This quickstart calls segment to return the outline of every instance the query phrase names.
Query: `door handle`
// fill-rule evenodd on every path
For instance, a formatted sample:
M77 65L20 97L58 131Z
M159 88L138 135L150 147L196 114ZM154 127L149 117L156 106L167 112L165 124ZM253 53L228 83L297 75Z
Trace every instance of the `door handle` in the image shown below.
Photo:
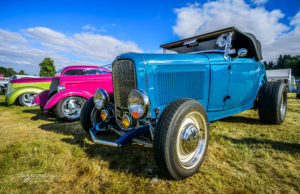
M223 99L223 103L224 102L229 99L230 99L230 96L228 95Z

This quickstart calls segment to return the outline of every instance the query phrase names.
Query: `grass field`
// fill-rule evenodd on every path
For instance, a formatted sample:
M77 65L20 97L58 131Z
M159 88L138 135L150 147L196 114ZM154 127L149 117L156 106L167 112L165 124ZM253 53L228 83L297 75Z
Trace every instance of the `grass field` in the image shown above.
M295 93L288 96L288 111L286 121L281 125L265 125L259 121L257 112L252 110L215 122L211 124L211 137L207 155L203 164L198 173L184 181L175 181L166 179L158 170L154 162L152 149L131 143L122 150L93 144L87 134L82 130L79 122L65 123L43 115L38 107L32 108L26 108L18 106L6 106L4 102L4 96L0 95L0 193L23 193L66 192L75 193L90 192L113 193L117 192L128 193L188 193L192 192L209 193L267 193L300 193L300 100L295 98Z

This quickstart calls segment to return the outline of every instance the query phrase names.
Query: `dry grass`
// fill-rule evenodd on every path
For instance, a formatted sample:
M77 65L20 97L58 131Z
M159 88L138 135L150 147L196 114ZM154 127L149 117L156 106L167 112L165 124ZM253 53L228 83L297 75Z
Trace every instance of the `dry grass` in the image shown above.
M109 193L113 192L132 193L187 193L191 192L210 193L216 192L225 193L259 193L263 192L290 193L300 193L300 100L295 99L295 94L290 94L288 101L288 113L286 121L281 125L277 126L271 125L265 125L260 122L256 111L252 110L215 122L211 124L211 138L208 153L202 167L197 174L183 181L175 181L166 179L158 170L153 159L153 153L151 148L130 144L120 150L113 148L93 144L82 129L79 122L65 123L58 121L54 118L43 116L39 108L27 108L16 106L7 107L4 103L4 97L0 95L0 193L21 193L68 192L72 193L91 192ZM153 173L149 174L146 169L153 169ZM157 177L157 181L152 180Z

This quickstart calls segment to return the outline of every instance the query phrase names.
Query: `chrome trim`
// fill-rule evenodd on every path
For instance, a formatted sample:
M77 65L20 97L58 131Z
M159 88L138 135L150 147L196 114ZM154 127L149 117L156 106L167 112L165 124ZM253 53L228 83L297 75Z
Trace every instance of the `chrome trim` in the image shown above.
M97 143L98 144L110 146L114 147L118 147L118 144L114 142L104 140L100 140L96 138L92 132L91 131L89 132L92 138L93 142Z
M225 48L224 59L226 59L227 61L229 53L231 48L231 44L232 36L233 32L229 32L229 34L226 39L226 44Z
M58 92L62 91L66 89L65 86L59 85L57 87L57 92Z
M138 119L141 119L142 118L149 112L150 108L150 100L146 93L142 90L138 89L134 90L133 90L129 93L128 98L128 103L127 101L128 106L128 109L131 115L133 116L131 110L130 112L129 99L130 95L134 92L139 93L137 94L141 95L142 98L144 102L143 105L144 103L144 110L141 116L138 117Z
M143 145L151 147L153 147L153 143L142 140L135 138L131 140L134 142L142 145ZM121 136L125 134L125 132L116 130L116 129L113 128L109 129L118 135Z

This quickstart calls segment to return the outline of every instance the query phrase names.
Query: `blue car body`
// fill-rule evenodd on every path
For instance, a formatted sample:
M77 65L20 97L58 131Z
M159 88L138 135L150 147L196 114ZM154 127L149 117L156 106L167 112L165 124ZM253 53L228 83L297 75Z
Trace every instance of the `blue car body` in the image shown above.
M196 100L204 107L209 122L233 115L252 108L256 106L257 100L261 89L267 80L266 71L264 66L261 62L262 58L260 42L251 33L244 33L234 28L229 28L167 44L160 46L165 50L169 50L178 54L165 54L126 53L116 58L112 66L114 94L114 101L112 107L104 106L105 111L110 113L108 121L104 120L89 130L93 140L98 143L118 147L122 147L126 142L138 137L150 133L150 143L142 141L142 144L152 146L153 136L155 132L155 128L161 114L170 103L177 99L184 98L188 98ZM127 100L131 91L140 90L148 102L142 117L136 117L130 112ZM95 135L98 132L112 126L114 122L119 129L111 129L122 136L117 142L109 142L97 139ZM124 115L130 124L129 127L124 127L123 119ZM96 100L94 95L94 103L103 102L107 100L101 98ZM99 96L106 96L103 93Z
M252 58L238 58L233 61L230 57L226 60L222 53L188 54L147 54L127 53L120 56L118 60L131 60L135 65L137 88L146 92L149 97L151 103L150 110L151 114L155 116L155 109L160 108L160 113L171 102L176 99L184 97L195 99L199 101L205 108L208 116L209 121L213 121L222 118L244 111L251 108L255 105L255 100L258 94L259 90L266 81L266 73L264 65L260 62ZM224 100L227 95L228 99Z
M166 44L161 46L164 50L164 54L126 53L116 58L112 65L113 97L101 88L97 89L93 98L89 99L84 106L81 117L82 128L91 135L92 140L96 143L120 148L130 141L152 147L155 161L160 170L167 176L179 180L189 177L198 171L205 157L209 141L209 123L213 121L233 115L252 108L257 107L260 120L267 123L276 124L281 124L285 119L287 107L287 93L286 86L281 82L268 82L265 67L261 62L262 58L260 42L251 33L244 33L233 27L217 31ZM97 133L109 130L121 136L117 141L109 141L98 138ZM178 53L176 54L165 54L166 50Z

